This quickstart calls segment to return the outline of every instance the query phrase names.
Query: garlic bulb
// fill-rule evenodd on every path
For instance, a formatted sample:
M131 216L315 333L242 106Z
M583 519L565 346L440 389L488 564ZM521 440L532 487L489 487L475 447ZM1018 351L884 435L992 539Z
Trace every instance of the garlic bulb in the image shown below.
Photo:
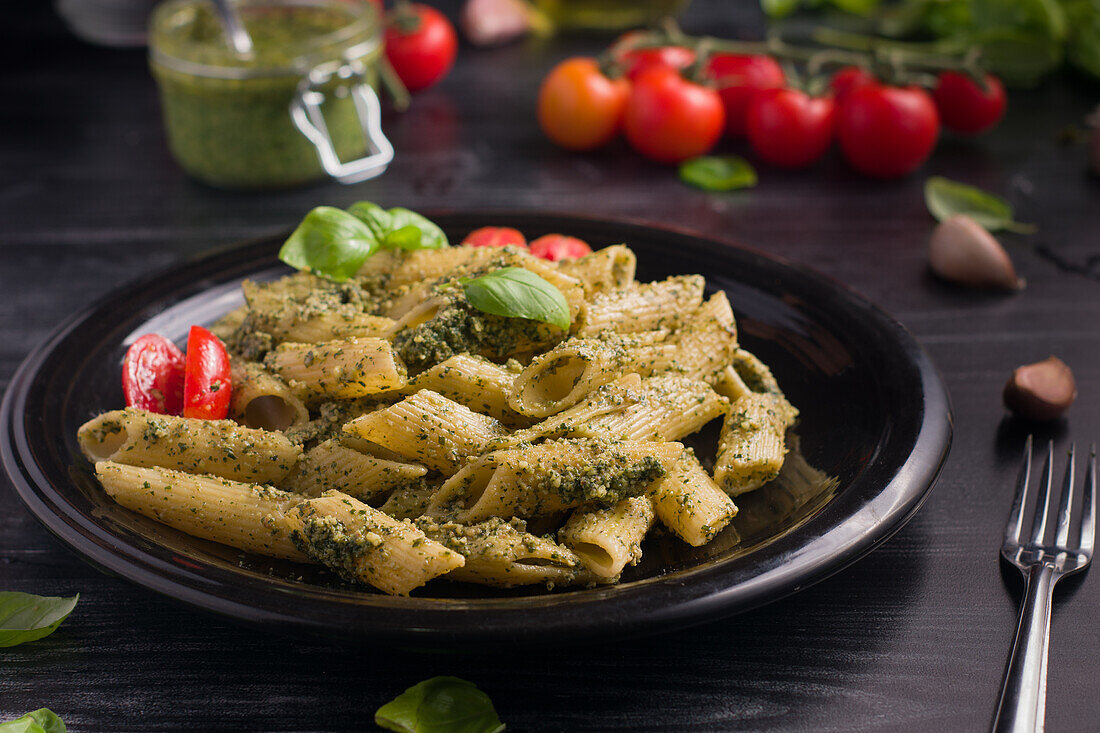
M1069 367L1058 358L1051 356L1046 360L1018 367L1004 387L1003 398L1006 407L1022 417L1035 420L1048 420L1060 417L1070 406L1078 395L1075 380Z
M994 237L970 217L963 214L957 214L939 224L933 232L929 244L929 263L932 270L943 279L974 288L1016 290L1023 288L1024 282L1017 274L1010 258L1001 245Z
M531 29L533 8L523 0L468 0L461 12L460 24L469 43L479 46L490 46L503 44L523 36Z

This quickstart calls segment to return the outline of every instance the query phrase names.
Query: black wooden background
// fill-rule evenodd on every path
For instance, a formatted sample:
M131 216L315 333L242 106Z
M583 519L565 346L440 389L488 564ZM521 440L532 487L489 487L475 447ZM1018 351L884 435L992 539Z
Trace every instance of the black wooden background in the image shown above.
M758 189L715 195L682 186L672 170L645 162L621 145L593 155L570 155L551 146L538 132L532 111L538 82L555 60L577 53L595 53L607 38L564 38L485 51L462 47L457 68L442 86L417 96L410 111L385 119L399 155L385 177L349 188L331 184L285 193L231 194L196 185L181 174L166 153L155 92L142 52L94 48L71 38L45 2L8 9L0 74L0 387L5 385L19 362L64 316L131 278L214 246L287 228L313 205L369 200L415 208L520 208L632 218L690 228L807 263L864 293L907 325L931 352L951 389L957 416L955 446L938 486L915 519L883 547L835 577L760 610L697 628L629 642L524 652L440 653L350 649L271 637L187 609L90 568L58 544L22 507L6 478L0 478L0 588L50 595L82 594L80 605L57 634L34 644L0 650L0 721L45 705L62 715L72 730L371 730L374 709L406 687L431 675L452 674L472 680L489 693L511 730L981 730L990 723L1016 618L1019 582L998 564L997 552L1026 427L1006 417L999 392L1013 366L1057 354L1075 369L1081 394L1068 419L1038 432L1063 446L1100 439L1100 180L1087 174L1084 146L1065 143L1060 134L1100 101L1100 85L1070 76L1011 96L1009 115L997 130L974 141L946 135L926 168L901 182L873 182L849 173L835 152L816 170L791 174L762 169ZM926 272L925 244L932 226L920 193L924 178L944 174L1005 194L1040 233L1003 238L1029 285L1023 293L1006 297L976 294L937 283ZM1100 570L1057 592L1050 655L1049 730L1074 731L1100 728ZM686 29L757 38L764 27L755 2L698 1L683 18Z

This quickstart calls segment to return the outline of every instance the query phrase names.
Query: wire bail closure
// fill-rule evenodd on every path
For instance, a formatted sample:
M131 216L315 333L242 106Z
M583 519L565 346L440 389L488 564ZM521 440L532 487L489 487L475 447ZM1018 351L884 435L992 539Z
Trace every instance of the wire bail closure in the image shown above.
M300 82L290 106L290 114L295 125L302 134L314 144L324 171L340 183L356 183L378 176L386 170L394 155L394 148L381 130L381 106L376 92L366 81L364 64L357 60L324 64L314 67ZM351 95L369 152L364 156L344 163L338 157L321 109L326 97L322 87L335 77L344 81L342 87Z

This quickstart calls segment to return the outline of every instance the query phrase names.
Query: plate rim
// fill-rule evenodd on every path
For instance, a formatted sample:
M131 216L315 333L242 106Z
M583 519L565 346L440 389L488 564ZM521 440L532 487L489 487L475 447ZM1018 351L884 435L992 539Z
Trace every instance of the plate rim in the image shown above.
M953 412L947 388L927 352L903 325L853 288L808 266L733 241L684 228L637 219L600 217L511 209L481 209L463 212L443 209L425 212L431 218L478 222L504 217L549 222L562 228L572 225L647 230L732 249L795 273L843 296L844 304L872 313L881 326L886 326L919 374L923 399L921 421L909 453L897 471L868 502L823 535L802 546L812 550L829 535L845 541L825 554L806 553L795 562L784 562L733 585L717 589L705 586L726 567L697 568L689 582L698 592L685 598L672 598L647 610L642 618L613 614L596 622L563 624L539 629L508 628L510 640L542 642L550 637L580 639L613 633L616 637L682 628L755 608L791 595L844 569L890 538L918 511L934 486L949 453L953 431ZM20 499L35 518L72 551L92 565L189 606L253 625L326 637L349 633L347 628L336 631L326 618L309 618L247 603L187 584L177 577L179 569L123 541L107 547L108 530L93 522L101 537L97 540L49 496L57 491L46 477L23 458L30 455L26 434L15 427L25 412L29 387L48 356L90 315L168 275L220 257L230 257L277 239L275 233L208 249L120 285L63 319L19 364L0 403L0 459ZM379 624L375 622L349 632L374 641L492 642L500 639L501 628L440 625L410 629L404 624ZM597 606L605 602L630 604L654 585L666 590L677 585L674 573L618 586L615 596L605 599L588 590L526 597L536 607ZM410 598L418 614L447 620L458 610L440 599ZM373 602L364 606L385 613L402 603L385 596L359 594ZM856 533L839 531L865 513L874 520L868 528ZM504 598L505 613L515 613L522 598ZM830 502L808 521L822 521L837 504Z

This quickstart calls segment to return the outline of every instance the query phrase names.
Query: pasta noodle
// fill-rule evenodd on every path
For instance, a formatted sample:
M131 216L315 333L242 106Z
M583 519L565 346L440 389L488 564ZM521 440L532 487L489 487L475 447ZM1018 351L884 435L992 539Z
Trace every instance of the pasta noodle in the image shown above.
M705 296L702 275L679 275L655 282L636 282L636 256L626 245L614 245L576 259L548 263L519 248L457 247L418 250L382 249L368 258L355 276L337 283L306 272L242 285L246 303L215 324L232 356L228 420L197 420L128 408L103 413L80 427L77 438L106 492L122 506L181 531L251 553L324 566L346 581L405 596L438 579L503 587L598 585L630 578L655 533L712 553L738 543L736 497L776 479L773 489L808 483L827 488L831 481L804 462L787 461L787 431L799 417L767 365L740 345L733 309L724 291ZM699 433L695 446L718 429L713 472L681 442ZM480 291L469 284L502 268L522 268L537 276L484 278ZM745 527L767 512L746 496Z

